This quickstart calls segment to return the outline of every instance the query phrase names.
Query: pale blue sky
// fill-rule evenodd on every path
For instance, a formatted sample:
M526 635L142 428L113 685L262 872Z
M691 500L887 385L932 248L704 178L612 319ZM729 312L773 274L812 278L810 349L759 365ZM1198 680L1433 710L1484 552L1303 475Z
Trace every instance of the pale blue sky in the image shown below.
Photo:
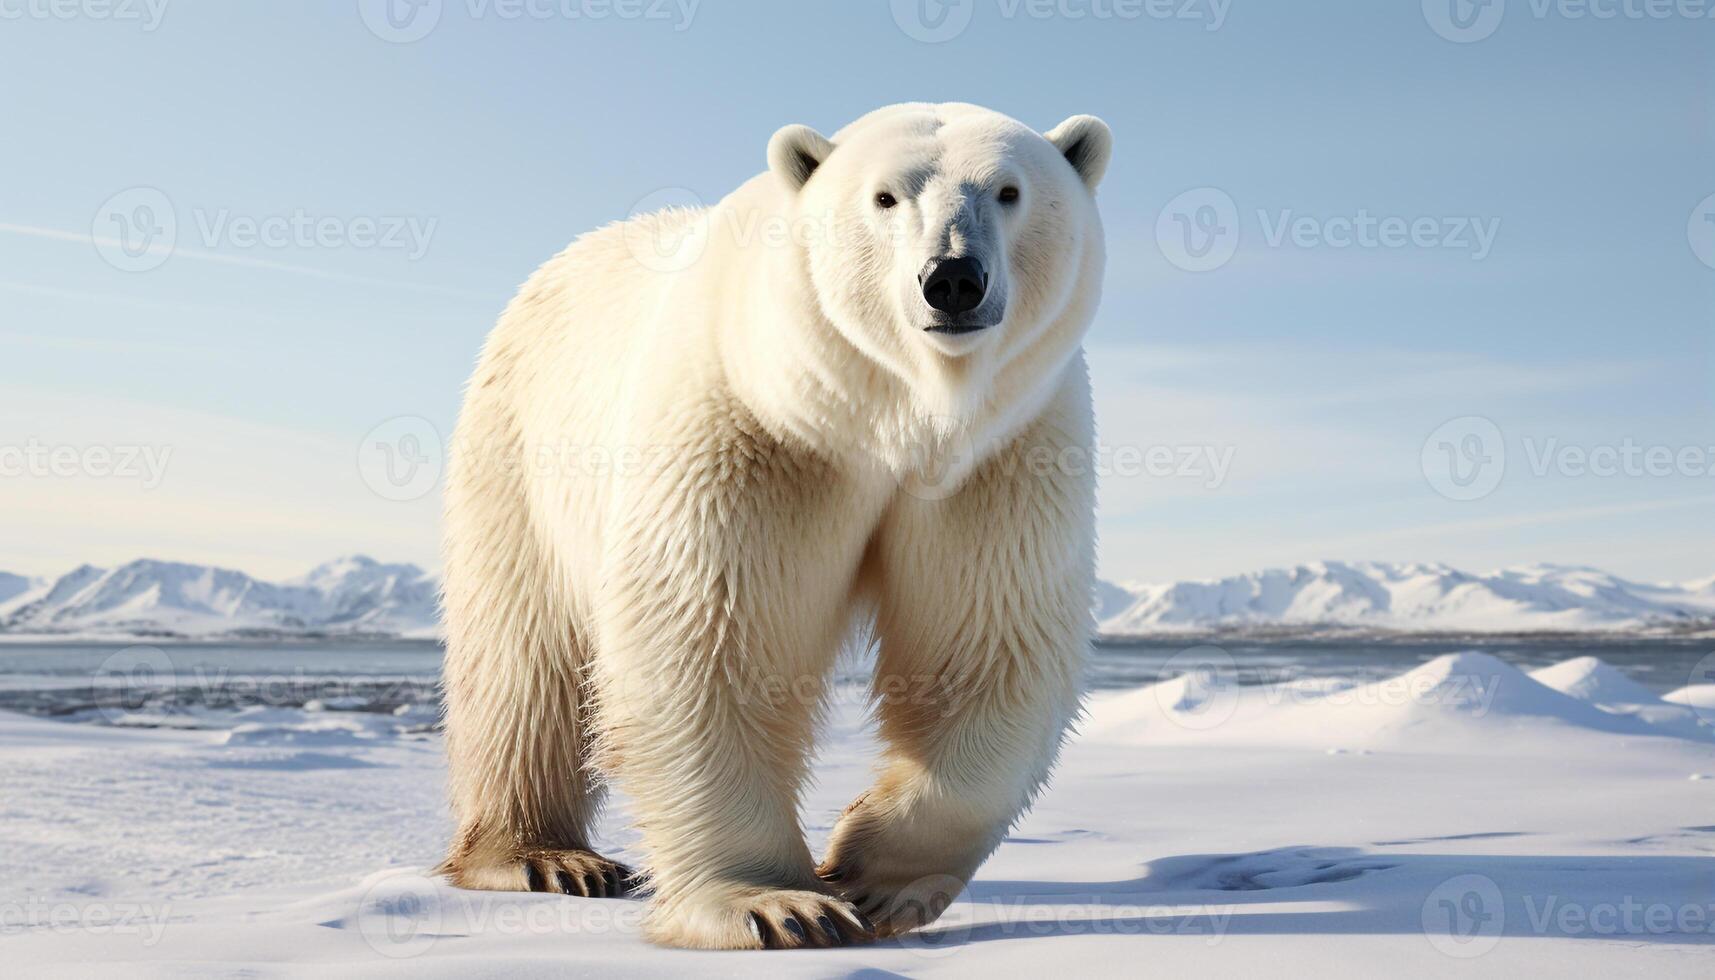
M351 550L434 565L435 494L399 503L367 489L357 459L366 432L393 416L421 416L445 432L480 341L518 281L574 236L673 186L712 200L762 168L767 136L790 121L831 131L873 107L902 100L974 100L1044 129L1075 112L1101 114L1116 132L1115 159L1100 192L1111 251L1105 302L1089 341L1105 445L1185 447L1205 460L1193 475L1112 473L1102 488L1102 571L1113 578L1161 580L1323 558L1440 560L1481 569L1536 560L1595 565L1644 579L1715 574L1715 460L1604 478L1537 461L1547 447L1715 448L1715 272L1693 248L1715 263L1715 226L1693 211L1715 191L1715 19L1629 17L1579 18L1545 0L1508 0L1493 36L1463 44L1439 37L1419 3L1245 1L1186 4L988 1L663 3L660 18L587 17L603 4L536 0L441 0L426 37L396 44L366 26L364 4L161 0L120 7L139 19L50 16L39 0L0 3L0 133L0 468L8 446L146 446L168 454L160 478L1 472L0 569L44 574L141 555L223 563L280 576ZM1478 499L1449 499L1424 474L1425 439L1465 415L1494 421L1507 459L1503 479ZM1234 204L1236 253L1213 271L1186 272L1168 203L1194 188L1216 188ZM158 190L177 223L173 252L147 272L112 265L114 217L135 214L136 187ZM1335 247L1344 219L1432 219L1435 247ZM332 238L248 243L245 223L296 214L332 220ZM419 230L415 245L362 247L362 227L399 220ZM1494 233L1485 249L1457 224L1468 217ZM1296 240L1275 230L1302 216L1314 221ZM963 24L941 44L911 36ZM1231 460L1217 482L1209 457Z

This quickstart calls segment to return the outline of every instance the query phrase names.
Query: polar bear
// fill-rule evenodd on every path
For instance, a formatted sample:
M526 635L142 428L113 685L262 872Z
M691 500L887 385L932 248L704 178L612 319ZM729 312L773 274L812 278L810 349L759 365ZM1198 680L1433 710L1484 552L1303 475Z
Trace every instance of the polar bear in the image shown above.
M1110 159L1109 127L1080 114L1041 134L999 113L965 104L904 104L876 110L828 138L801 124L779 129L767 144L768 169L710 208L648 213L581 237L527 280L487 341L460 415L445 494L445 722L456 835L442 870L460 887L614 896L645 880L651 896L644 933L655 942L698 949L845 945L907 930L939 916L1043 785L1078 706L1093 580L1093 420L1081 341L1098 303L1105 251L1093 193ZM842 813L820 863L808 851L797 812L832 662L855 623L873 639L881 757L873 785ZM591 850L591 827L607 780L629 793L641 836L641 877Z

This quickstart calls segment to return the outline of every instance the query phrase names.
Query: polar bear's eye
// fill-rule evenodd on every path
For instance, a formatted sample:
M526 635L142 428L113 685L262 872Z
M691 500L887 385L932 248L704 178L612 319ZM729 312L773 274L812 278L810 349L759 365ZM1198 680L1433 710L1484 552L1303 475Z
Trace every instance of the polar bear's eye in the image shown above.
M1008 185L999 190L998 199L1001 203L1012 203L1017 201L1019 197L1019 191L1017 187Z
M882 209L888 209L893 207L898 203L892 194L886 192L879 192L875 198L875 204Z

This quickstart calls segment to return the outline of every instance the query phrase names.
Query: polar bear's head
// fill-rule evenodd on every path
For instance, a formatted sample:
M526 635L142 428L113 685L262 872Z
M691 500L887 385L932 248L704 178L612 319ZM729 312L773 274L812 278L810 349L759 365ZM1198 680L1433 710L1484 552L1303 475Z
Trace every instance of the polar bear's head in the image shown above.
M1074 349L1094 310L1102 263L1101 231L1092 195L1108 164L1112 139L1107 126L1093 116L1073 116L1043 135L999 113L967 104L906 104L871 112L828 139L804 125L787 126L774 134L768 149L770 168L792 200L798 218L815 230L800 237L816 296L826 317L863 352L905 376L921 375L928 362L983 361L995 366L1045 347Z

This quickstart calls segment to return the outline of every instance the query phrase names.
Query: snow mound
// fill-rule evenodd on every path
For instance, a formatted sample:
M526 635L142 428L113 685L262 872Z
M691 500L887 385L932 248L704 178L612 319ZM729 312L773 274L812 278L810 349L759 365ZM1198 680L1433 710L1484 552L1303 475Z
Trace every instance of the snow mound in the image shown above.
M1660 698L1601 659L1593 656L1583 656L1532 671L1529 676L1546 686L1572 697L1600 705L1648 705L1660 703Z
M1710 719L1689 706L1667 702L1599 658L1587 655L1531 672L1531 677L1574 698L1589 702L1611 713L1628 716L1645 722L1661 732L1692 738L1702 738L1715 733L1715 729L1705 729L1700 722Z
M1081 729L1086 739L1134 744L1236 744L1296 747L1321 751L1437 751L1448 746L1480 744L1498 738L1512 738L1520 751L1559 754L1562 738L1569 730L1616 735L1673 737L1707 742L1713 733L1686 708L1661 702L1627 705L1614 711L1561 691L1486 653L1470 651L1440 656L1398 676L1369 684L1345 685L1291 683L1246 687L1206 666L1152 686L1093 700ZM1606 679L1605 692L1626 691L1629 680L1598 660L1595 666L1576 662L1550 677Z
M1677 689L1662 696L1662 701L1688 706L1704 712L1715 712L1715 683L1691 685ZM1715 714L1709 716L1715 719Z
M1358 699L1382 703L1399 699L1401 720L1412 714L1456 715L1476 719L1507 719L1530 718L1605 730L1615 730L1604 712L1551 688L1492 655L1476 651L1442 655L1397 678L1369 686L1370 698L1365 699L1361 688ZM1404 691L1404 697L1389 697L1389 691Z

